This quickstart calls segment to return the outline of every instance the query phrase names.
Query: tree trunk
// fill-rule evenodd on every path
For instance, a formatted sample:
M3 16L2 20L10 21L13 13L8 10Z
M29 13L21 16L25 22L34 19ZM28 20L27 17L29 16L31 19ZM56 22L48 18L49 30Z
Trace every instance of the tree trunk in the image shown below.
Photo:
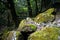
M14 4L13 0L7 0L8 4L8 7L11 11L12 18L15 23L15 26L18 27L19 23L19 21L15 11Z
M39 13L41 13L42 12L43 0L40 0L40 9Z
M32 18L32 9L30 4L30 0L27 0L28 10L30 18L31 16Z
M36 16L38 13L38 9L37 0L35 0L36 6Z

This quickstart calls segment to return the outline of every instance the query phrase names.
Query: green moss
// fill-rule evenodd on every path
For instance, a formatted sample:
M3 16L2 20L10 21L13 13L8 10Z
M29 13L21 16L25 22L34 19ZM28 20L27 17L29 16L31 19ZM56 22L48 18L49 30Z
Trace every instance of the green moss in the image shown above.
M8 40L6 38L8 37L9 33L10 32L5 32L4 34L3 32L2 39L3 40Z
M5 28L2 32L3 35L1 36L2 38L2 40L6 40L7 36L8 36L9 32L8 28Z
M29 32L36 31L37 27L36 26L32 24L27 24L29 25L26 24L22 29L21 31L25 32Z
M16 37L16 40L24 40L22 34L18 31L8 31L10 32L5 32L2 37L2 40L12 40L12 38L15 39ZM14 33L16 36L14 38Z
M35 32L31 34L28 38L28 40L58 40L59 32L58 32L60 29L53 27L44 27L43 29Z
M16 33L16 37L17 39L15 40L23 40L22 34L18 31Z
M54 8L51 8L46 11L37 15L34 19L34 21L39 23L40 21L40 23L43 22L52 21L54 19L54 15L51 14L54 12Z
M53 12L54 12L55 9L54 8L50 8L46 11L45 12L45 13L50 14Z
M8 37L5 39L9 40L13 40L11 39L18 40L23 40L22 33L21 35L20 31L10 31Z
M29 25L33 31L34 31L38 28L34 25L31 24Z
M25 19L21 21L17 30L21 31L22 29L26 24L26 20Z
M36 26L32 24L27 24L26 22L28 21L24 19L24 20L21 21L17 30L19 31L23 31L22 30L26 32L32 30L30 31L35 31L37 27Z

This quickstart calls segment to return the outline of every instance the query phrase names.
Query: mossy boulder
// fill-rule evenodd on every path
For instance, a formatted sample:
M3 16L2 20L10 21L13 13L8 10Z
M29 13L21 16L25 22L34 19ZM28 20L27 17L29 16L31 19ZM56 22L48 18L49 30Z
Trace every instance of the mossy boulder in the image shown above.
M59 32L60 28L52 27L44 27L44 28L31 34L28 38L28 40L58 40L58 37L60 33Z
M29 19L28 21L24 19L24 20L21 21L17 30L20 31L29 32L34 31L38 28L33 24L29 23Z
M3 32L2 39L3 40L7 40L7 38L9 34L9 32L5 32L4 34Z
M5 38L2 40L23 40L23 38L22 34L18 31L10 31L6 33L5 33L3 37Z
M26 24L26 20L25 19L21 21L19 25L17 30L19 31L23 30L22 29Z
M1 34L1 38L2 40L6 40L7 36L8 38L9 32L8 28L7 28L3 29L3 30Z
M25 25L22 29L23 32L31 32L36 31L37 27L35 25L29 24L30 25Z
M9 37L8 35L7 40L24 40L22 34L21 35L20 31L12 31L9 33Z
M39 23L51 21L54 19L54 15L51 14L54 12L54 8L49 8L48 10L42 13L39 13L34 19L35 22Z

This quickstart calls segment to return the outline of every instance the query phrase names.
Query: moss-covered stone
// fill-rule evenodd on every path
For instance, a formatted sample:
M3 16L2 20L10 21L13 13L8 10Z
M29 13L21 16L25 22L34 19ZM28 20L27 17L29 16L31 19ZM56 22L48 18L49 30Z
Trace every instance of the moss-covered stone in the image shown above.
M19 31L23 30L22 29L26 24L26 20L25 19L21 21L19 25L17 30Z
M37 28L35 25L30 23L31 24L27 23L29 20L28 21L24 19L24 20L21 21L17 30L20 31L25 31L26 32L31 31L35 31Z
M60 29L55 27L44 27L44 28L31 34L28 38L28 40L58 40L59 32Z
M1 38L2 40L6 40L7 36L9 35L9 31L8 28L6 28L2 31Z
M8 35L7 40L23 40L23 38L22 34L18 31L12 31L9 33L9 37Z
M1 40L23 40L23 38L22 34L18 31L10 31L8 32L3 35L3 39Z
M35 31L37 28L35 25L30 24L29 26L31 27L31 30Z
M9 34L9 32L5 32L4 34L3 32L2 39L3 40L7 40L7 38Z
M48 21L52 21L54 19L54 15L52 15L51 13L54 12L54 8L50 8L50 9L48 9L47 11L44 12L39 14L39 15L38 15L34 18L34 22L33 23L35 22L37 22L37 23L48 22ZM17 30L22 31L22 29L26 27L26 28L29 27L32 28L32 30L35 30L36 27L35 28L33 28L33 25L29 25L32 24L32 23L29 24L29 23L26 23L33 20L31 18L23 19L20 23L19 26ZM26 29L28 31L28 30ZM35 26L35 25L34 25ZM27 26L27 27L26 27ZM28 28L29 29L29 28Z
M23 32L31 32L36 31L37 27L35 25L29 24L30 25L25 25L22 29Z
M54 8L51 8L46 11L37 15L34 19L34 21L39 23L44 22L52 21L54 19L54 15L51 14L54 12Z

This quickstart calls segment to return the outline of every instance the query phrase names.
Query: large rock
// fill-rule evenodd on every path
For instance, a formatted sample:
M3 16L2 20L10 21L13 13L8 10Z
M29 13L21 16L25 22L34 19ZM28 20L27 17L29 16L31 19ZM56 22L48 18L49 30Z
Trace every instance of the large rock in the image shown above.
M8 35L7 40L23 40L23 38L22 34L18 31L12 31L9 33L9 37Z
M60 31L60 28L52 27L44 27L43 29L35 32L31 34L28 38L28 40L58 40L60 36L59 29Z
M39 23L51 21L54 19L54 15L51 14L54 12L54 8L51 8L46 11L37 15L34 19L34 21Z
M34 26L32 26L33 27L36 28L38 24L37 23L49 22L49 21L51 22L54 19L54 15L51 14L54 12L54 8L50 8L50 9L48 9L47 11L44 12L39 14L39 15L38 15L35 18L33 18L33 20L31 18L23 19L20 23L19 26L17 30L22 31L22 29L24 29L28 31L32 30L33 31L32 29L30 29L31 27L30 25L34 25ZM36 26L36 27L35 26ZM29 29L29 30L28 30Z
M18 31L10 31L4 34L6 36L2 36L5 37L1 40L23 40L23 38L22 34Z
M21 21L17 30L20 31L28 32L35 31L37 27L36 27L35 23L32 19L28 18L26 19L25 19Z

